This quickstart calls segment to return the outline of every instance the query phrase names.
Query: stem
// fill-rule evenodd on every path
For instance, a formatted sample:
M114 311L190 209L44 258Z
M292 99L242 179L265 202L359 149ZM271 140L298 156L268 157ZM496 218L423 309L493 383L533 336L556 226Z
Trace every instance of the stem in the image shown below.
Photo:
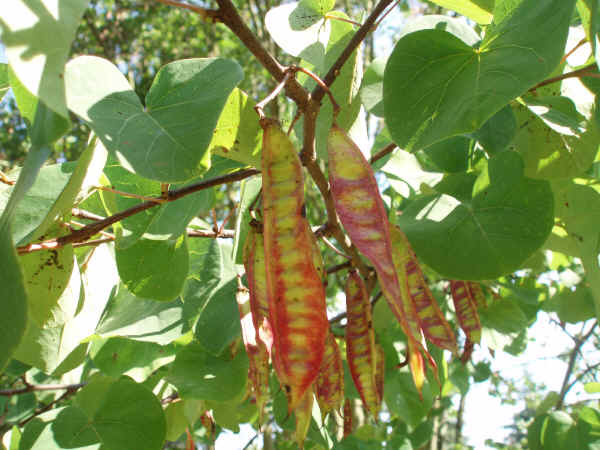
M580 69L562 74L548 79L541 82L537 84L533 87L529 89L529 92L532 92L539 88L549 84L552 84L570 78L591 77L600 78L600 73L597 72L597 68L596 63L592 63Z
M57 384L35 385L28 385L22 388L2 390L0 390L0 396L9 396L18 395L35 391L67 390L79 389L88 383L78 383L76 384L71 384L67 385Z
M394 151L397 146L395 143L390 143L385 147L374 155L371 158L369 162L372 164L381 159L390 153Z
M35 245L51 245L55 243L59 247L78 242L82 242L87 240L104 229L126 218L134 215L158 205L155 201L146 201L120 212L106 218L90 224L70 234L37 244ZM255 169L244 169L233 173L202 181L170 192L166 202L170 202L201 190L220 185L242 180L260 172Z
M210 20L214 22L220 21L220 15L218 10L207 9L193 5L188 4L179 2L172 0L155 0L166 5L189 10L199 15L206 20Z
M216 0L219 7L219 18L242 42L246 47L279 83L285 78L285 69L264 47L253 32L249 29L240 16L236 8L230 0ZM305 108L309 100L308 92L295 80L291 80L286 86L286 93L298 106L301 109Z
M598 324L599 323L595 322L587 333L580 338L575 338L575 345L570 353L570 355L566 371L563 380L558 400L556 404L555 409L559 410L563 407L565 398L569 390L573 385L573 383L570 384L569 381L579 352L584 343L588 340L593 333Z

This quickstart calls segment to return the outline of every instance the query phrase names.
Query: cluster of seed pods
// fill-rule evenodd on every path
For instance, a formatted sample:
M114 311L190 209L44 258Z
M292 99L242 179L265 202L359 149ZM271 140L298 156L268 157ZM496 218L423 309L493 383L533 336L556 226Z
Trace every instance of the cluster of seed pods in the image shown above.
M333 124L328 136L329 175L332 195L337 213L352 242L372 263L377 273L381 289L407 337L409 363L416 387L420 391L425 379L424 356L429 364L435 369L435 363L422 344L422 336L415 304L402 290L394 263L389 223L372 169L360 150L341 128Z

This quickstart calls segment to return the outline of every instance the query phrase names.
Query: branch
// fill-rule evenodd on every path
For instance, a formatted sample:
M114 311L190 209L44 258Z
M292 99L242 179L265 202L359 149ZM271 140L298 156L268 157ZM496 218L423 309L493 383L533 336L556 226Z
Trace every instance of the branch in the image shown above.
M575 338L575 345L573 349L570 354L568 365L563 380L558 400L556 404L555 409L561 409L563 406L565 397L569 390L573 385L573 383L569 384L569 380L570 378L579 352L584 343L588 340L593 333L595 329L598 324L597 320L592 326L588 332L580 338Z
M331 86L340 72L342 67L351 55L358 47L372 29L378 18L384 11L394 0L381 0L363 24L357 31L323 79L324 83L329 87ZM317 85L312 92L312 97L315 102L319 103L322 99L325 93L321 86Z
M246 47L275 79L280 82L285 78L285 69L264 47L253 32L248 27L240 16L236 8L230 0L216 0L219 7L218 13L220 21L228 27L242 42ZM307 105L309 101L309 94L294 78L286 84L286 95L290 98L298 105L299 109L304 109Z
M35 391L67 390L75 390L79 389L88 383L79 383L77 384L73 384L65 385L57 384L35 385L28 385L22 388L2 390L0 390L0 396L9 396L18 395Z
M562 74L548 79L541 82L537 84L533 87L529 89L529 92L532 92L539 88L549 84L555 83L561 81L565 79L572 78L589 77L600 78L600 73L597 72L597 68L596 63L593 63L580 69Z
M146 201L120 212L106 218L90 224L67 235L36 244L31 245L40 245L45 248L55 248L62 247L69 244L86 241L99 232L115 223L158 205L157 201ZM235 172L199 182L168 193L168 197L164 201L168 203L179 199L190 194L212 187L237 181L247 178L261 172L255 169L244 169ZM19 253L27 253L29 245L23 248L20 248Z
M189 10L199 15L205 20L209 20L214 23L220 21L220 15L218 10L208 9L192 5L171 0L155 0L157 1L166 5L167 5Z
M66 392L48 404L36 410L32 415L25 419L19 422L19 427L22 427L26 424L31 420L41 414L51 409L55 405L59 403L67 398L77 392L78 388L79 389L87 383L81 383L81 386L77 385L71 385L74 387L67 388Z
M390 153L394 151L397 146L396 144L392 142L385 147L374 155L371 158L369 162L372 164L381 159Z

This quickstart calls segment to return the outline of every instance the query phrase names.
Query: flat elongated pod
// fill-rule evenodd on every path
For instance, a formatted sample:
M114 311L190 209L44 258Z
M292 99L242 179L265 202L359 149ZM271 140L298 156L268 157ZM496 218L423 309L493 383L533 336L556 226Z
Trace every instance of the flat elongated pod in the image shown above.
M326 270L324 264L323 258L318 245L317 239L314 233L310 232L309 235L312 247L312 255L313 263L319 275L326 285Z
M312 410L314 398L312 386L306 390L294 412L296 420L296 425L294 437L297 444L300 449L304 448L303 446L310 424L312 416Z
M487 307L485 295L483 291L480 283L471 281L467 281L467 286L477 308L483 308Z
M374 335L372 324L371 307L365 285L362 279L356 271L351 271L345 286L347 322L346 329L346 354L348 364L353 381L367 410L377 419L379 402L376 381L376 353Z
M469 282L452 280L450 282L451 293L453 300L457 319L460 326L471 343L479 343L481 339L481 325L475 300L469 287Z
M332 333L329 331L325 343L325 350L320 372L316 380L315 392L323 420L330 411L340 408L343 399L344 391L344 372L340 349Z
M402 289L406 290L415 307L420 327L428 340L441 348L449 350L456 354L457 350L456 336L440 309L432 293L426 283L416 255L413 250L405 234L397 226L393 225L390 228L390 235L392 243L394 263Z
M248 378L250 381L251 389L254 394L259 415L259 423L262 423L264 412L264 408L268 400L269 370L269 355L266 347L258 335L254 327L249 298L250 298L249 292L240 287L236 294L242 332L242 337L249 361Z
M258 338L264 343L270 356L273 343L273 334L269 318L269 305L267 296L266 275L266 267L263 238L261 233L257 232L254 227L250 227L244 247L244 252L243 259L250 295L250 308L254 327L258 334Z
M385 210L372 169L362 154L360 150L341 128L333 124L328 136L329 175L332 195L337 213L352 242L371 262L375 268L382 291L408 340L408 349L411 371L419 393L425 377L424 373L423 354L427 355L427 361L433 361L421 343L422 338L414 305L407 296L403 295L393 261L389 225Z
M288 396L288 406L291 411L295 409L305 392L317 377L323 357L325 341L329 326L326 314L325 291L321 279L313 262L310 228L305 216L303 177L301 163L292 143L276 121L263 119L262 175L263 179L263 233L266 264L267 294L269 305L269 316L273 331L278 376Z

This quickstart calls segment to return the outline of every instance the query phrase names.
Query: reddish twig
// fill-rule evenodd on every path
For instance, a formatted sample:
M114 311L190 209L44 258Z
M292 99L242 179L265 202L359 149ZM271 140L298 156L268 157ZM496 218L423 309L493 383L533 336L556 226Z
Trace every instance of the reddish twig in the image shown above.
M394 143L390 143L381 150L371 157L370 161L370 165L381 159L390 153L391 153L396 149L397 145Z
M208 9L192 5L171 0L155 0L159 2L166 5L189 10L199 15L206 20L210 20L214 22L220 21L220 15L218 10Z
M565 79L571 78L592 77L596 78L600 78L600 73L598 73L596 63L592 63L580 69L562 74L545 80L537 84L533 87L529 89L529 92L532 92L541 87L561 81Z

